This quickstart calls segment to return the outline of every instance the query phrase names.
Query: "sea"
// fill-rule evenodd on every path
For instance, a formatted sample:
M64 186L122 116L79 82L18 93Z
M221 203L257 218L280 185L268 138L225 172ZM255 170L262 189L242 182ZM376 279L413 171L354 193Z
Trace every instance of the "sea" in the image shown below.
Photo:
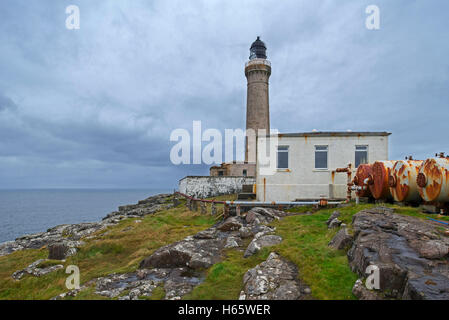
M118 206L136 203L141 200L153 195L163 193L172 193L174 190L156 189L43 189L39 190L0 190L0 243L12 240L24 235L43 232L52 227L62 224L75 224L85 222L94 222L99 221L110 212L117 211Z

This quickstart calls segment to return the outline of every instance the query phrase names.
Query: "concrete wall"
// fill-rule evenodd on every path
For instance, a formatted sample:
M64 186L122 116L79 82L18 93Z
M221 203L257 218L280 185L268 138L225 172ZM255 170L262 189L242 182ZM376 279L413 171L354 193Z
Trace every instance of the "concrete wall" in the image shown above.
M182 193L199 198L204 198L217 196L227 194L232 194L241 192L243 184L255 184L255 177L241 177L219 176L215 177L207 176L187 176L179 181L179 191Z
M210 168L210 176L219 176L219 171L223 171L223 176L244 176L243 174L243 170L246 170L247 172L246 176L251 177L255 177L256 173L256 167L255 163L245 163L237 162L235 163L224 163L220 165L222 166L214 166Z
M293 201L297 199L318 199L322 197L337 199L345 199L347 189L347 173L332 173L336 168L345 167L351 162L355 171L355 145L368 145L368 162L371 163L377 160L388 160L388 135L371 136L357 135L353 134L348 136L325 136L317 134L308 136L279 136L278 146L289 146L288 158L289 168L275 170L273 174L263 175L259 172L264 166L257 162L256 187L257 201ZM328 145L328 169L315 169L315 145ZM270 137L258 137L258 148Z

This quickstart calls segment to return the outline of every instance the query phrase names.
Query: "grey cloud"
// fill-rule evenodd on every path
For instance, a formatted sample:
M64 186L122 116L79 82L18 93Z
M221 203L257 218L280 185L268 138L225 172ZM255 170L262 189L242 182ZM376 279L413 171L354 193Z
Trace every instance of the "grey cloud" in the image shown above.
M381 10L381 31L368 31L364 26L365 8L371 1L208 1L111 1L77 1L81 11L81 29L75 32L65 28L65 1L5 1L0 4L0 148L0 187L128 187L175 186L178 179L188 174L208 174L207 165L174 166L169 162L170 132L177 128L191 129L193 120L201 120L204 128L245 128L246 82L243 70L251 42L259 34L266 43L273 70L270 85L271 125L283 132L322 130L384 130L392 132L389 158L401 158L412 153L417 158L424 158L438 151L449 151L445 120L448 116L449 80L448 2L442 1L376 1Z
M12 110L17 110L17 105L9 98L5 96L0 93L0 111L7 110L7 109Z

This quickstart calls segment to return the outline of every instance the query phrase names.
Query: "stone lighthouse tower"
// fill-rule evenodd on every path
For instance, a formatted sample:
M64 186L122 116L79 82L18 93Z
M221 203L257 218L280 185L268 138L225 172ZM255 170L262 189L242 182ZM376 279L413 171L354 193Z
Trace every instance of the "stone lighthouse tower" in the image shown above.
M271 63L267 59L265 43L258 38L251 44L249 61L245 65L245 75L247 79L247 105L246 126L247 132L253 132L257 135L259 129L265 129L268 135L270 131L269 108L269 78L271 74ZM252 137L248 134L246 142L245 155L245 161L252 162L256 162L256 144L255 137Z

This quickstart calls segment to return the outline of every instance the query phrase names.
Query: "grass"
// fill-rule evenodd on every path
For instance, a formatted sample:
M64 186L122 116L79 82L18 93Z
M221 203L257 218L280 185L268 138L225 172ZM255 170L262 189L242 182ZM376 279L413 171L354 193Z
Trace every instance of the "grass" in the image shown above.
M212 266L208 271L205 281L195 288L190 294L186 295L183 299L192 300L208 300L212 299L217 300L233 300L238 299L243 286L242 280L245 273L249 270L265 260L271 251L267 248L263 248L259 253L248 258L243 258L243 251L239 250L231 249L226 252L225 257L223 261Z
M119 273L133 272L137 269L140 261L162 246L181 240L187 236L208 228L216 221L209 215L202 215L198 212L191 212L181 205L175 208L144 217L140 223L136 223L136 219L127 219L114 226L99 232L97 238L86 240L86 243L75 256L69 258L64 262L59 262L65 266L74 265L79 267L81 274L81 284L97 277L105 276L114 272ZM26 267L36 260L47 258L48 250L44 248L37 250L25 250L16 252L6 256L0 257L0 299L49 299L61 293L68 291L65 287L65 280L68 275L62 269L38 278L31 276L25 276L21 281L16 281L11 278L12 273ZM95 295L93 289L82 293L81 297L85 299L100 299L102 296ZM43 264L53 265L54 261L48 261Z
M335 209L325 209L317 210L310 207L295 207L287 211L299 213L313 212L313 214L297 215L286 217L271 224L276 227L276 233L284 238L283 242L276 246L264 249L249 258L243 258L243 251L239 249L229 249L225 251L223 260L207 270L206 279L189 294L184 299L238 299L242 286L243 275L250 269L265 260L270 252L275 251L298 266L300 279L312 289L312 295L317 299L355 299L351 291L357 276L349 268L345 250L335 250L328 247L329 242L338 230L328 230L325 222ZM139 219L128 219L97 233L94 239L83 239L86 243L75 256L68 258L65 262L50 260L41 263L40 267L44 267L59 264L79 266L81 274L81 285L94 278L111 274L132 272L137 269L140 261L162 246L178 241L199 231L206 229L215 223L215 217L187 210L183 199L178 207L167 210ZM13 272L23 269L36 260L47 258L49 251L45 248L35 250L22 250L0 258L0 299L49 299L67 291L65 284L66 277L65 268L38 278L27 275L17 282L11 278ZM440 217L423 213L417 208L386 204L385 206L394 208L397 213L425 220L430 217L449 222L449 217ZM338 218L351 227L353 215L361 210L373 207L373 204L352 205L338 209L342 215ZM95 294L95 287L91 286L74 297L67 297L67 299L102 299L106 298ZM145 299L162 299L166 295L161 285L155 289L151 297L141 297ZM233 200L235 195L216 197L217 200ZM246 240L243 246L244 249L250 240ZM444 231L445 227L436 227Z
M303 215L291 216L275 222L272 225L276 227L276 233L283 237L283 242L272 249L297 265L299 270L299 278L311 288L313 297L317 299L331 300L355 299L352 293L352 288L358 276L350 270L345 250L336 250L328 247L328 244L337 231L328 229L326 223L333 210L328 209L318 211L311 215ZM342 215L338 218L348 225L352 220L352 215L370 205L361 205L338 209Z

